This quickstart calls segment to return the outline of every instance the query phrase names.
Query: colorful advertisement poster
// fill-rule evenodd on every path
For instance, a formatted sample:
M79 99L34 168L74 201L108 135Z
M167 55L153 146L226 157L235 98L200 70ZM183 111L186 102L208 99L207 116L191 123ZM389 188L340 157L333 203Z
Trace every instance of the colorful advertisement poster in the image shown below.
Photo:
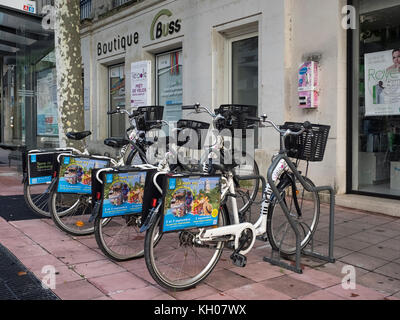
M81 158L65 156L61 156L60 165L59 178L57 192L62 193L68 193L91 194L91 170L95 168L103 168L109 166L109 161L91 158Z
M132 172L128 173L109 173L105 175L104 194L102 209L102 218L110 217L142 212L142 207L144 194L144 190L147 172Z
M374 53L365 54L365 108L366 116L399 115L400 115L400 50L388 50Z
M29 185L45 184L51 182L53 173L55 169L54 165L56 162L56 158L61 152L56 153L53 152L49 153L29 154L28 157L28 167ZM68 153L68 151L64 151L61 153Z
M135 62L131 64L131 107L146 106L151 105L151 91L150 93L151 85L151 61L138 61L140 62Z
M184 229L217 225L219 212L221 191L220 190L220 176L209 177L192 177L188 178L180 177L171 177L167 179L167 189L165 193L164 204L164 219L162 229L165 232Z
M38 72L37 79L37 135L44 136L58 136L58 119L57 96L56 73L56 68L51 68L53 69L48 69Z

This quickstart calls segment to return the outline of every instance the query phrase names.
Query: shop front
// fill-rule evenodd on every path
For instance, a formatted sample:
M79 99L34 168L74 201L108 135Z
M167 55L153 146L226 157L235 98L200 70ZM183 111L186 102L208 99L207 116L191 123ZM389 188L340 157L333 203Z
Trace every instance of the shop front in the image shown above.
M0 49L1 93L1 106L0 113L1 123L0 142L5 145L24 145L29 148L44 147L58 146L57 102L55 56L54 51L54 36L52 32L42 27L42 20L39 16L6 7L0 7Z
M400 5L399 1L384 0L380 1L364 0L358 0L351 3L356 7L358 24L355 30L350 31L351 41L349 45L352 62L349 71L349 111L348 115L350 122L348 137L349 144L348 157L348 192L357 194L400 199Z

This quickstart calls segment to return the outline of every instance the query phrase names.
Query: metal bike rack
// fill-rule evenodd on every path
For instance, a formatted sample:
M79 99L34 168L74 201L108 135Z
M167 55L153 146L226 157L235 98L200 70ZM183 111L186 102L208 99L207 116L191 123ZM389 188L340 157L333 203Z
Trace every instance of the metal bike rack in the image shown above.
M334 228L334 207L335 203L334 196L334 192L333 188L329 186L315 187L308 185L306 181L302 177L297 170L295 166L286 155L282 154L274 159L267 173L267 180L273 192L273 193L282 209L296 237L296 243L295 266L294 266L282 261L278 250L278 258L273 257L275 250L272 249L271 257L264 257L264 261L271 263L272 265L276 265L301 274L302 273L301 262L301 254L309 256L333 263L335 262L333 254ZM273 171L283 158L292 172L307 191L312 192L329 191L330 195L330 207L329 230L329 251L327 256L314 252L313 244L311 251L301 250L300 235L297 223L291 218L290 213L278 190L278 189L272 178ZM313 237L310 242L313 243Z

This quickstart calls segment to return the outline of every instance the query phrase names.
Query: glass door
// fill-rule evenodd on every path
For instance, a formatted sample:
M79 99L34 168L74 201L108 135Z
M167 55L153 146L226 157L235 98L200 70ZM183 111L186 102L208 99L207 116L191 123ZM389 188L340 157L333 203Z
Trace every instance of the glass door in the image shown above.
M164 120L169 121L177 121L181 119L182 113L181 109L183 96L182 77L183 72L182 65L182 50L178 50L162 54L161 54L156 57L157 75L156 83L157 91L157 104L163 106L164 106Z

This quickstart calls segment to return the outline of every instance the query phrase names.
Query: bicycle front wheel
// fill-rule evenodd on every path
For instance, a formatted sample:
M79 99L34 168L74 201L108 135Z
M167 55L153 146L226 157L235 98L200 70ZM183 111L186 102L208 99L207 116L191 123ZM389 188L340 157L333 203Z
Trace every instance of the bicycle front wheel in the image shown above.
M301 249L307 246L316 230L319 218L320 210L320 200L317 192L311 192L307 191L297 178L292 177L294 184L289 184L281 189L278 184L278 189L282 198L282 202L286 205L290 213L290 216L300 232L300 245ZM284 254L288 255L292 255L296 253L296 238L295 233L281 207L277 202L275 198L271 203L268 210L267 223L267 235L272 248L279 251ZM314 183L306 177L303 178L309 186L315 187ZM296 208L296 198L297 202L298 208ZM296 193L296 197L292 196Z
M224 241L218 240L203 242L197 241L196 237L199 233L201 229L197 228L165 233L159 237L161 216L155 222L149 229L146 234L145 241L145 261L150 274L159 285L167 289L177 291L185 290L194 287L208 276L217 264L221 256L224 245ZM221 207L218 224L219 227L227 224L227 215L225 207Z
M57 193L54 189L49 196L49 207L52 220L58 228L67 233L76 236L80 236L92 234L94 231L94 222L89 222L89 218L91 217L92 210L91 199L91 195Z

